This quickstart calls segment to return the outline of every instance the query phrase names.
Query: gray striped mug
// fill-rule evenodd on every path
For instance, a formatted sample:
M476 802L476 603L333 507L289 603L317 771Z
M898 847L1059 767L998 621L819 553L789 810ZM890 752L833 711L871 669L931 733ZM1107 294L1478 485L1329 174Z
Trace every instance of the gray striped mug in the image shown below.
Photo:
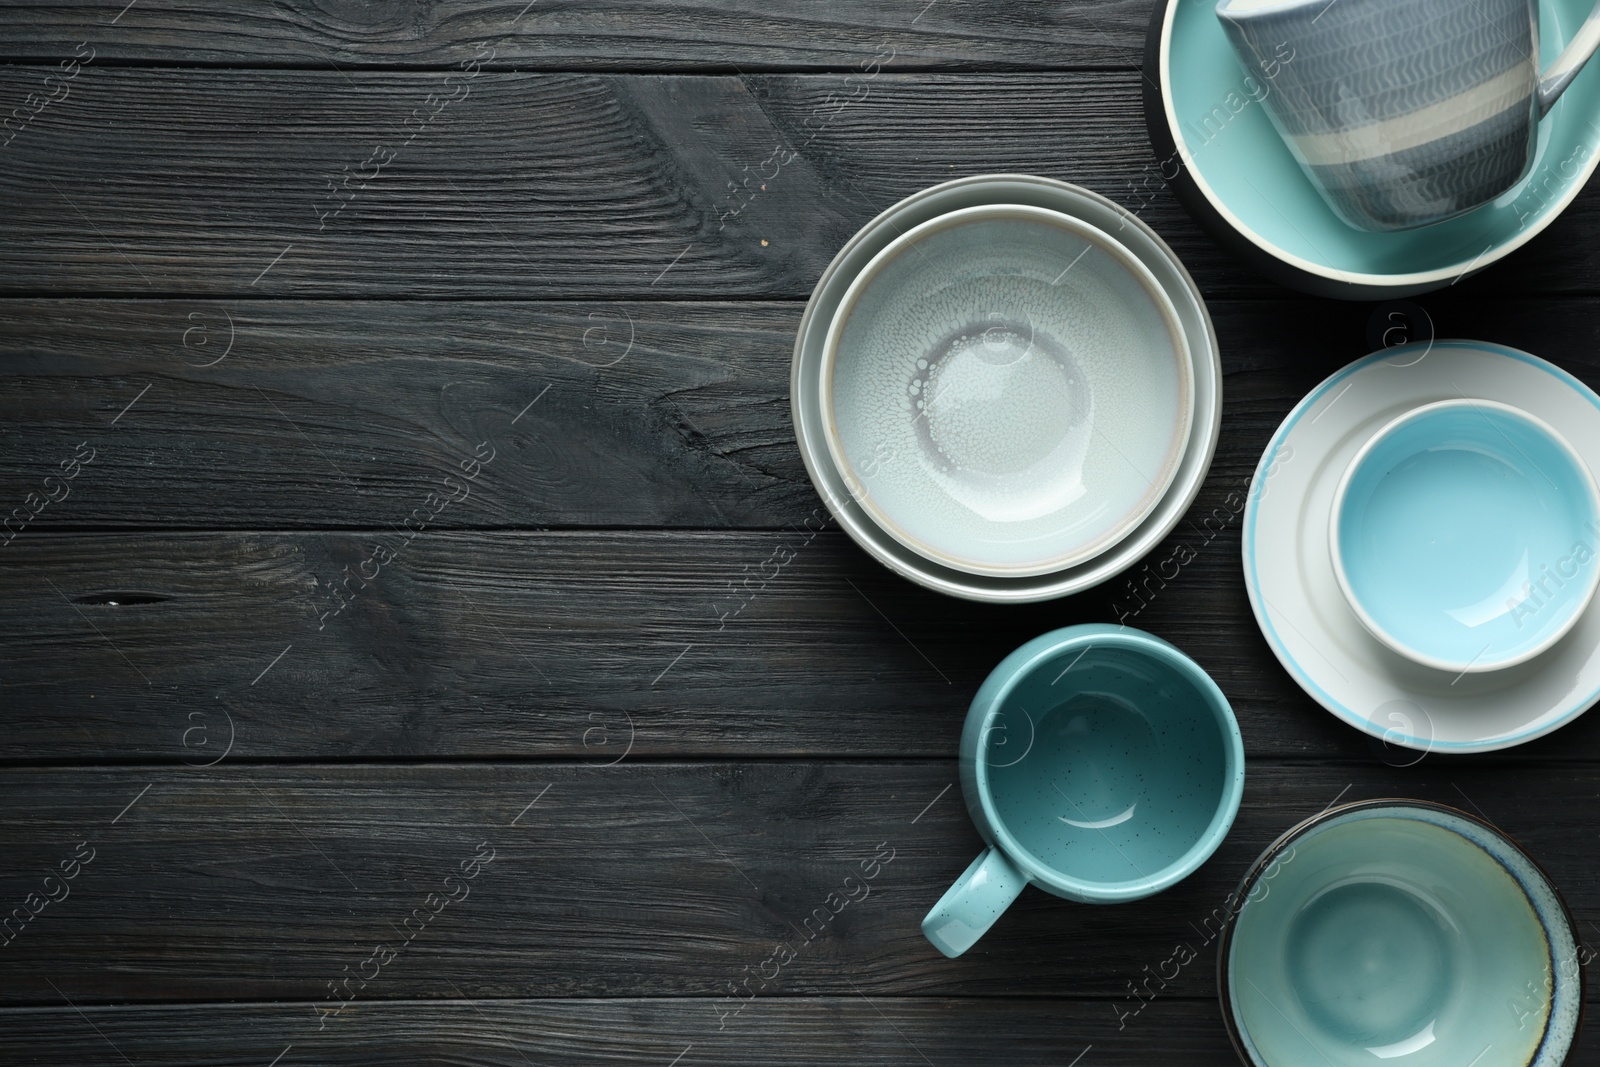
M1543 74L1538 67L1539 0L1219 0L1216 13L1246 69L1270 71L1274 91L1263 101L1270 117L1313 184L1342 221L1367 231L1405 230L1443 221L1488 203L1520 181L1532 164L1539 123L1600 44L1600 5Z

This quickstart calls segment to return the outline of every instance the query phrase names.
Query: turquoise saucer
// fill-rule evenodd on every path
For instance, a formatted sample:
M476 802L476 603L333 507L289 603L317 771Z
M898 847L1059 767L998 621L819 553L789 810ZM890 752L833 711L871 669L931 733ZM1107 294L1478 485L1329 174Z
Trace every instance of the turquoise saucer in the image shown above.
M1219 952L1219 988L1225 1021L1242 1060L1253 1067L1368 1067L1376 1062L1406 1067L1554 1067L1564 1062L1578 1032L1584 997L1584 976L1572 918L1549 879L1517 846L1487 824L1451 808L1415 801L1376 800L1334 808L1290 830L1259 858L1235 894Z
M1152 19L1144 62L1146 120L1157 159L1152 163L1197 221L1257 270L1280 283L1318 295L1354 300L1380 300L1442 288L1505 257L1540 233L1576 197L1600 160L1600 63L1583 71L1541 124L1534 163L1522 181L1488 205L1451 220L1413 230L1385 233L1364 232L1340 221L1303 174L1262 107L1273 86L1266 73L1248 74L1240 65L1215 14L1215 0L1160 0ZM1540 0L1541 54L1547 65L1590 13L1592 0Z

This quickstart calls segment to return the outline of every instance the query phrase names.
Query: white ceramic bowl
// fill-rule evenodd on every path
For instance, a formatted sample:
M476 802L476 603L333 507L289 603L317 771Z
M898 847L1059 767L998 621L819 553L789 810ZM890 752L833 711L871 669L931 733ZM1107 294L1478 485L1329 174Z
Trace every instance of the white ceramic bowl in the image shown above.
M832 320L822 356L822 409L832 461L863 487L858 499L879 527L908 548L946 567L978 574L1021 577L1050 573L1093 559L1137 528L1170 485L1187 444L1195 397L1190 353L1175 309L1150 270L1110 235L1064 213L1026 205L978 205L931 218L890 242L853 280Z
M870 555L903 577L945 594L992 603L1037 602L1076 593L1102 583L1135 563L1171 532L1195 498L1213 457L1221 419L1221 368L1209 315L1192 279L1169 248L1148 226L1108 199L1083 188L1051 179L1028 175L979 175L955 180L917 192L884 211L848 241L821 275L800 322L791 367L791 411L802 458L816 489L842 528ZM821 410L821 362L826 330L851 281L885 245L915 225L958 208L995 204L1026 204L1060 211L1111 233L1151 271L1174 304L1191 353L1196 407L1190 435L1171 487L1143 523L1119 543L1088 562L1050 574L1018 578L975 575L942 566L906 548L878 527L854 497L860 486L836 468L826 447Z

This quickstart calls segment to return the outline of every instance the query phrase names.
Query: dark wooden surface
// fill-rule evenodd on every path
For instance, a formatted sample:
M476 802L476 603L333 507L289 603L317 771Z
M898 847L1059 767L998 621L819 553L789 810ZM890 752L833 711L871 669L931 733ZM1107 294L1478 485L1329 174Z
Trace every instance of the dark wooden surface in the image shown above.
M17 107L76 55L76 76L0 150L0 509L19 507L77 455L71 489L0 546L0 910L40 909L0 950L0 1063L910 1064L1232 1064L1213 993L1214 947L1200 931L1257 852L1281 830L1341 797L1418 796L1473 809L1521 839L1566 891L1585 938L1600 941L1600 716L1493 758L1397 761L1316 708L1273 661L1248 614L1235 523L1209 536L1199 520L1247 481L1277 421L1322 376L1370 349L1389 308L1309 300L1267 285L1214 246L1148 178L1137 69L1149 2L1022 4L915 0L851 6L711 0L585 2L162 4L0 4L0 103ZM837 246L883 206L936 180L1000 169L1082 181L1140 212L1182 255L1212 303L1226 369L1224 434L1200 501L1159 553L1187 542L1197 558L1130 622L1177 642L1212 672L1237 709L1251 764L1236 830L1201 872L1158 898L1112 909L1077 906L1030 891L972 952L950 962L920 938L918 919L978 847L954 782L958 725L981 678L1008 649L1054 625L1113 618L1132 605L1123 580L1056 604L1001 609L942 598L889 575L831 526L798 460L787 409L789 351L806 295ZM1600 198L1591 188L1543 237L1488 273L1421 300L1438 333L1517 344L1600 384ZM800 926L862 862L889 855L870 891L809 939ZM1143 1010L1128 992L1181 941L1200 957ZM796 955L751 1002L730 995L787 941ZM450 497L415 538L395 533L432 493ZM39 906L45 873L77 862L67 896ZM349 583L380 543L397 549L370 580ZM1575 1063L1600 1062L1592 1027Z

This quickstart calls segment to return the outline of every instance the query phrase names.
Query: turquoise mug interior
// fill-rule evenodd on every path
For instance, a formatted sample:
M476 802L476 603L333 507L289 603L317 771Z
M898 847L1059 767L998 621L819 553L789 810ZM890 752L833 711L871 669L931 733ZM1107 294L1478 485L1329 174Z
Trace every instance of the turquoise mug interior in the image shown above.
M1009 655L984 682L970 708L961 745L961 777L969 811L989 846L924 919L922 930L943 953L954 957L970 947L1029 882L1060 897L1091 903L1113 903L1146 897L1176 883L1208 859L1230 828L1242 795L1245 756L1237 723L1223 693L1198 665L1170 644L1139 630L1084 624L1047 633Z
M1584 1001L1580 949L1570 917L1550 881L1522 851L1491 827L1456 810L1420 802L1383 800L1344 805L1299 825L1268 849L1252 868L1229 905L1231 917L1219 949L1219 982L1223 1013L1241 1058L1253 1067L1354 1066L1382 1062L1414 1067L1552 1067L1563 1062L1576 1034Z
M1330 542L1335 574L1355 614L1374 635L1397 652L1425 665L1453 672L1494 670L1531 659L1560 639L1587 607L1600 581L1596 536L1600 529L1600 497L1589 469L1567 441L1542 421L1512 406L1484 400L1462 399L1423 405L1383 426L1355 455L1338 485L1331 519Z

